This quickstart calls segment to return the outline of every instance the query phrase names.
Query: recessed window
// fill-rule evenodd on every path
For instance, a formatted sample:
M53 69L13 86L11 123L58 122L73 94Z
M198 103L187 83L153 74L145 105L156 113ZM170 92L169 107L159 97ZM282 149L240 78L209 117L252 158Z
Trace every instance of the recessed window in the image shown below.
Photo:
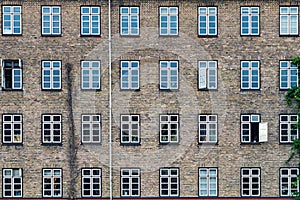
M199 7L198 10L198 21L199 25L198 30L198 35L201 36L216 36L217 34L217 7Z
M179 169L177 168L164 168L160 169L160 196L163 197L174 197L179 196Z
M280 61L280 89L288 89L292 87L297 87L298 85L298 69L297 65L292 64L292 61Z
M18 114L3 114L3 143L6 144L21 144L22 142L22 115Z
M101 169L97 168L89 168L91 169L86 168L84 169L82 169L82 197L101 197L101 192L102 176Z
M252 36L259 35L259 7L241 7L241 35Z
M120 7L120 29L121 35L139 35L139 7Z
M101 141L101 115L82 115L82 143L100 143Z
M160 115L160 143L178 143L179 141L179 116L177 115Z
M291 143L294 141L292 140L298 139L298 126L297 128L298 120L298 115L280 115L280 142L283 143Z
M139 61L121 61L121 89L139 89Z
M160 35L178 35L178 7L160 7L159 11L160 21Z
M217 62L215 61L199 61L199 81L198 79L199 85L199 89L217 89Z
M2 27L2 31L3 35L21 35L22 33L22 15L21 6L3 6L2 9L2 20L3 24Z
M61 8L58 6L42 6L42 35L48 36L52 36L61 35Z
M3 187L3 197L7 198L8 197L22 197L22 169L18 168L19 169L3 169L2 185Z
M42 89L49 90L60 90L61 88L61 61L43 61L42 64Z
M100 35L100 7L92 6L93 7L88 6L85 6L81 7L81 35Z
M178 61L160 61L160 88L161 90L170 89L178 89Z
M241 171L241 196L245 197L249 196L260 196L260 169L258 168L242 168Z
M217 168L199 168L199 196L203 197L204 196L217 196L218 182L218 177L217 179L218 174L217 172Z
M22 88L22 64L21 60L1 60L2 70L2 86L3 90L21 90Z
M260 65L259 61L242 61L241 64L241 89L259 89L260 87Z
M121 169L121 196L124 197L139 197L140 195L140 170L138 169Z
M126 144L139 144L140 140L140 128L139 126L140 122L139 115L121 115L121 143Z
M81 64L81 75L82 89L100 89L100 61L82 61Z
M260 122L260 115L258 114L244 114L242 115L241 116L241 143L252 143L267 142L268 140L268 123L266 122Z
M199 143L216 143L217 141L217 115L199 115Z
M299 169L297 168L281 168L280 171L280 196L286 196L291 197L295 195L293 194L299 192L299 181L298 177L299 173Z
M61 115L42 115L42 142L45 144L59 144L61 143L61 139L62 125Z
M299 34L298 29L298 7L280 7L280 35L297 35Z
M43 197L62 197L62 170L60 169L43 169Z

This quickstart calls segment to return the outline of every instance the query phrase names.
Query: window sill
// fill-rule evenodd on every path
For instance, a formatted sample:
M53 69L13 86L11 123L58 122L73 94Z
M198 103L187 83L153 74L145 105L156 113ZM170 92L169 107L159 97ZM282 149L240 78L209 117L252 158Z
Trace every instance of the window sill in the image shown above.
M198 91L218 91L218 88L214 89L204 88L198 88Z
M42 146L62 146L62 143L41 143Z
M23 89L10 89L2 88L2 91L23 91Z
M136 38L140 37L139 33L138 35L124 35L120 34L120 37L129 38Z
M218 145L218 142L198 142L198 146L207 145Z
M240 145L261 145L261 142L241 142Z
M17 36L18 37L22 36L22 34L3 34L3 32L1 36L8 37L13 37Z
M82 35L82 34L79 36L84 38L85 37L102 37L102 35L101 34L95 35L90 35L92 34L88 35Z
M45 91L52 92L50 91L55 92L61 92L63 90L61 89L42 89L42 91Z
M2 146L23 146L23 142L19 143L15 143L11 142L12 143L2 143Z
M101 145L101 142L82 142L79 144L84 145Z
M52 35L54 34L43 34L40 36L45 37L62 37L62 34Z
M81 88L81 91L98 91L96 92L102 91L100 87L100 89L87 89Z
M220 36L216 35L198 35L198 38L217 38Z
M122 143L121 141L120 146L141 146L140 142L138 143Z
M291 34L283 35L279 34L279 37L299 37L299 34Z
M279 145L293 145L293 142L279 142Z
M159 145L179 145L179 142L159 142Z
M163 89L159 88L159 91L162 92L177 92L180 90L178 89Z

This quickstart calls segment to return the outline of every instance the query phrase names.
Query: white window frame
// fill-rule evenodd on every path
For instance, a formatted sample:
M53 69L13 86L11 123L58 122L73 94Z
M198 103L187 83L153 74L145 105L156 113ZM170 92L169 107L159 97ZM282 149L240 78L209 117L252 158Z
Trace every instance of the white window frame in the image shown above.
M255 89L260 89L260 62L258 61L241 61L241 89L252 89L257 90ZM248 86L243 86L244 82L246 84L248 84ZM257 71L257 75L253 73ZM244 72L248 73L244 75L243 74ZM253 80L254 78L256 79L257 76L257 80ZM257 83L257 86L253 85ZM244 80L246 78L249 80Z
M139 61L121 61L121 89L139 89ZM126 85L127 82L127 87Z
M140 116L138 115L121 115L121 143L124 144L139 144L140 142ZM128 138L128 140L125 140L126 135Z
M259 143L259 131L260 115L258 114L242 114L241 117L241 143ZM258 129L258 133L255 134L258 134L257 140L254 140L253 136L252 138L252 132L255 131L255 125L257 126L256 128ZM245 119L248 118L248 120ZM246 139L247 138L249 139Z
M242 168L241 171L241 196L244 197L255 197L260 196L260 189L261 191L260 184L260 168ZM245 191L249 191L249 194L245 194ZM253 187L257 185L257 189ZM257 194L254 193L254 191L257 191ZM244 181L244 179L245 177L245 180L249 180L248 181ZM246 188L247 184L249 188ZM256 171L259 173L254 173ZM247 171L249 172L247 175Z
M120 35L126 35L124 36L132 35L136 36L139 35L139 7L120 7ZM123 24L124 20L126 22L127 20L127 26L123 26L124 22ZM135 24L136 26L136 27L134 26Z
M22 198L22 188L23 183L22 178L22 169L20 168L12 168L10 169L3 169L2 185L3 189L3 197L7 198L8 197L14 198L17 197ZM10 195L8 194L9 192L10 194Z
M98 6L82 6L80 10L81 10L81 35L84 36L97 36L101 34L100 27L101 29L101 8ZM88 30L87 34L86 32L85 34L84 30ZM87 24L87 27L84 25ZM93 31L96 30L95 32Z
M299 15L298 6L284 6L280 7L280 35L296 35L296 37L299 33ZM291 27L293 23L297 25L295 27ZM292 20L293 19L296 21L292 22ZM292 31L293 28L296 30ZM286 28L286 31L283 30ZM287 27L284 27L285 26Z
M2 28L2 34L5 35L21 35L22 33L22 7L20 6L6 6L6 5L2 7L2 23L3 21ZM6 19L7 18L9 19ZM17 19L18 18L20 19Z
M298 69L297 65L292 64L292 61L280 61L280 89L288 89L292 87L298 87L298 81L299 83L298 76ZM282 86L283 83L285 83L288 85L286 86ZM286 80L284 80L284 77L286 77Z
M199 139L198 143L217 143L218 139L218 120L217 115L208 115L200 114L198 117L198 123Z
M160 143L178 143L179 141L179 115L177 114L168 114L166 115L160 115ZM166 132L167 132L167 134L163 133ZM172 127L173 125L173 129ZM174 133L175 131L175 135ZM165 118L167 119L164 119ZM177 128L174 128L175 127Z
M92 115L84 114L81 119L82 125L82 143L101 143L101 115L97 114L98 115Z
M94 89L98 90L101 89L101 65L100 61L81 61L81 88L84 89Z
M298 115L280 115L280 143L292 143L294 139L298 139L299 137L299 132L297 127L298 121ZM286 137L287 139L288 140L284 140L283 137ZM296 137L295 134L295 133L292 132L296 132Z
M140 169L136 169L136 168L134 169L121 169L121 197L139 197L140 195Z
M218 68L217 64L218 65L217 61L200 61L198 62L199 68L198 80L199 86L198 84L198 89L217 89L217 82L218 72L217 74Z
M280 168L280 196L285 197L293 197L295 192L299 192L299 178L298 180L299 172L299 168ZM284 194L284 192L287 192L287 194Z
M163 197L175 197L179 196L179 191L180 187L179 182L179 168L160 168L160 196ZM172 188L172 186L177 186L174 188Z
M159 27L160 33L160 35L167 35L171 36L174 35L178 35L179 25L178 18L179 20L179 14L178 7L160 7L159 9L160 29ZM162 26L165 22L167 27L164 27ZM173 23L175 26L175 28L172 28ZM175 20L171 20L174 19L175 17ZM167 20L162 20L165 19Z
M2 123L3 123L2 127L3 131L2 136L3 134L3 140L2 140L4 144L21 144L23 140L23 132L22 127L23 123L22 116L21 114L3 114ZM10 138L10 140L6 140L6 138ZM18 119L19 117L19 121ZM11 119L8 119L9 118Z
M21 59L15 60L2 60L2 59L0 60L1 64L2 83L2 86L3 90L21 90L22 88L22 63ZM11 68L11 77L7 77L6 72L6 70L10 70ZM6 85L7 82L11 82L11 87L7 86ZM10 65L7 64L11 63L10 64ZM9 80L6 80L7 79Z
M217 18L218 12L217 7L198 7L198 35L201 36L217 36L218 32L218 16ZM211 27L210 25L215 23L215 27ZM205 25L205 27L201 27L201 23ZM201 30L205 30L205 33L201 33ZM205 18L204 19L204 20L201 19Z
M178 61L160 61L160 88L161 90L178 89L179 87L179 65ZM166 87L163 86L165 83Z
M61 88L61 77L62 79L61 70L61 61L42 61L42 89L45 90L60 90ZM47 83L49 82L49 88L44 85ZM48 74L44 74L48 71L49 71L49 76ZM59 81L55 80L58 78L56 77L59 77ZM49 81L45 80L49 77ZM58 84L58 86L54 85L57 84ZM47 64L47 66L44 65ZM49 68L48 66L49 63Z
M62 140L62 115L60 114L43 114L42 117L42 140L43 144L60 144ZM46 121L45 119L46 117L48 118L49 116L50 120L51 121ZM54 118L59 118L59 122L58 120L54 120ZM49 131L49 135L44 132L48 131L47 132ZM48 126L51 128L46 128L44 127ZM55 138L59 138L59 140L55 140ZM59 127L59 129L54 127L57 126ZM56 132L59 132L59 135L56 134ZM47 139L45 138L49 138L49 140Z
M61 35L61 7L59 6L42 6L42 35L49 36L54 36ZM45 23L49 23L49 26L45 26ZM49 32L46 32L45 29L49 29ZM45 11L49 9L49 13ZM55 30L59 30L57 32L53 31ZM57 24L58 24L58 26L54 26ZM49 18L47 21L46 18ZM58 10L58 12L55 11Z
M260 33L260 8L258 7L241 7L241 35L244 36L258 36ZM248 32L246 33L243 32L244 29L243 24L243 23L247 23L248 24L247 28ZM253 17L257 17L258 20L257 21L253 20ZM255 27L254 28L253 23L257 23L257 27ZM244 21L243 18L245 17L249 18L248 19ZM256 30L257 28L257 33L252 32L255 30Z
M85 168L83 169L82 170L82 197L101 197L102 183L102 172L101 168ZM90 194L86 194L85 191L88 193Z
M62 169L43 169L43 197L62 197ZM46 189L48 184L49 186L50 184L50 189ZM46 192L49 192L50 190L50 195L47 195Z
M199 168L199 195L200 197L209 196L218 196L218 169L216 168Z

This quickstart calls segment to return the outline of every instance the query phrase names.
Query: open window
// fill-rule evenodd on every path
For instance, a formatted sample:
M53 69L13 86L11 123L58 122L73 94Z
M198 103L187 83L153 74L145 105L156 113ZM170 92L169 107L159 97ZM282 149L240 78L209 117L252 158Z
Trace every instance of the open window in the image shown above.
M267 142L268 140L268 125L269 124L260 122L260 115L256 114L250 114L246 115L242 115L241 118L241 142L244 143L250 143Z
M1 60L2 78L2 88L5 90L18 90L22 89L22 63L20 59L18 60Z

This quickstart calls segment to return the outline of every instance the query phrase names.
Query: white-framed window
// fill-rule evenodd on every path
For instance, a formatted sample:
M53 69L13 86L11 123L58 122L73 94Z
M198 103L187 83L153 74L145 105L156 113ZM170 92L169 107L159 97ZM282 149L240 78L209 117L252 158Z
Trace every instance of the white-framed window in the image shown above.
M138 115L121 115L121 143L126 144L139 144L140 140L140 116Z
M217 89L217 61L199 61L199 81L198 79L199 84L198 88L201 89Z
M179 196L179 169L177 168L161 168L160 171L160 196L163 197L170 197Z
M121 169L121 197L139 197L140 195L140 169Z
M160 35L178 35L178 7L161 7L159 8L160 24Z
M121 61L121 89L139 89L139 61Z
M139 7L120 7L120 34L123 35L139 35Z
M160 89L178 89L178 61L160 61Z
M81 80L82 86L81 84L82 89L99 89L101 88L100 79L101 81L100 61L81 61Z
M299 34L298 29L298 16L298 7L294 6L290 6L292 7L280 7L280 35L297 35Z
M253 35L251 36L259 35L260 30L259 19L259 7L241 7L241 35Z
M22 169L20 168L13 168L11 169L3 169L2 185L3 187L3 197L7 198L8 197L13 197L11 198L18 197L22 197Z
M248 196L260 196L260 169L258 168L242 168L241 171L241 196L245 197Z
M101 141L101 115L82 115L82 143L100 143Z
M217 168L199 168L199 196L217 196L218 186L218 172Z
M84 168L86 169L82 169L82 197L101 197L101 191L102 177L102 173L100 168Z
M57 114L43 114L42 117L42 142L45 144L52 144L61 143L62 138L62 116Z
M2 9L2 20L3 24L2 27L2 31L3 35L21 35L22 33L22 11L21 6L3 6Z
M280 115L280 143L292 143L293 141L294 140L299 138L298 131L298 126L297 128L298 120L298 115Z
M201 115L203 114L199 115L199 136L199 143L216 143L217 141L217 115Z
M100 7L98 6L82 6L81 9L81 35L85 35L83 36L90 35L100 35L100 13Z
M292 87L297 87L298 85L298 69L297 65L292 64L292 61L280 61L280 89L288 89Z
M259 89L260 87L260 62L258 61L241 61L241 89Z
M20 59L18 60L1 60L2 79L2 88L5 90L21 90L22 88L22 63Z
M160 115L160 143L178 143L179 141L179 116L177 115Z
M259 142L259 131L260 115L256 114L245 114L241 115L241 142L244 143Z
M42 35L46 35L51 36L60 35L61 33L61 7L59 6L42 6Z
M297 178L299 174L299 168L281 168L280 171L280 196L286 196L290 197L294 195L294 193L299 192L299 179Z
M6 144L18 144L22 143L22 115L20 114L3 114L3 122L2 120L3 126L3 143Z
M217 7L198 7L198 24L199 22L198 29L198 35L201 36L217 36Z
M62 197L62 169L43 169L43 197Z
M57 90L61 89L61 61L42 61L42 89L49 90Z

